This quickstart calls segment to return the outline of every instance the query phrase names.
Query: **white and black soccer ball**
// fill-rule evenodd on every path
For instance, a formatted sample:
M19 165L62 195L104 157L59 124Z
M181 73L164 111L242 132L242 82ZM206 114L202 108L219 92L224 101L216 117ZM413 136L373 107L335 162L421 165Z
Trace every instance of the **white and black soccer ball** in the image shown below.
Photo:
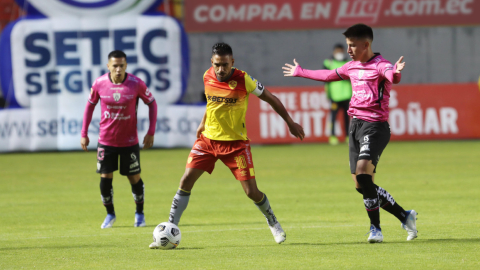
M175 224L168 222L163 222L156 226L153 232L153 239L154 243L150 247L155 246L155 248L166 249L173 249L177 247L180 243L181 237L181 233L179 228Z

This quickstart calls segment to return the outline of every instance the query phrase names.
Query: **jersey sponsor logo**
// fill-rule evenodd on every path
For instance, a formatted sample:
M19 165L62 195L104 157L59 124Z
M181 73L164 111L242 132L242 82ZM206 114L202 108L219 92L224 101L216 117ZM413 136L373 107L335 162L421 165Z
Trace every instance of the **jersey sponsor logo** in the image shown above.
M370 151L368 143L367 145L363 145L360 150L360 152L366 151Z
M367 153L363 153L358 156L369 156L371 155Z
M241 156L238 156L234 158L237 164L237 166L239 169L243 169L247 168L247 164L244 156L243 155L239 155Z
M107 105L107 109L125 109L128 107L126 106L115 106Z
M125 89L122 87L113 87L109 89L112 90L120 90L121 91Z
M113 96L114 100L117 102L120 100L121 96L121 94L119 93L114 93Z
M102 98L107 99L111 97L109 96L100 96L100 98Z
M135 172L140 170L140 168L137 168L133 170L128 171L131 173L131 172Z
M137 159L137 158L136 154L132 152L130 156L132 161L138 160Z
M105 111L104 114L104 118L106 119L110 118L110 113L107 111Z
M365 85L368 83L365 81L358 81L360 82L355 82L354 81L353 86L358 86Z
M151 93L147 87L145 93L146 96L150 96L151 94Z
M136 161L130 165L130 169L134 168L139 166L139 162L137 161Z
M210 84L214 84L216 82L212 79L211 79L207 82Z
M229 103L233 103L233 104L237 102L237 99L231 98L220 97L216 96L212 96L208 94L207 95L207 100L213 102L220 102Z
M104 119L121 120L127 120L131 118L131 116L130 115L124 116L124 114L122 113L115 113L107 111L105 111L104 114Z
M102 160L104 160L105 149L103 148L98 148L97 153L97 159L101 161Z
M369 142L369 135L365 135L364 138L364 142Z
M229 84L229 86L232 90L236 88L237 84L237 81L229 81L228 86Z

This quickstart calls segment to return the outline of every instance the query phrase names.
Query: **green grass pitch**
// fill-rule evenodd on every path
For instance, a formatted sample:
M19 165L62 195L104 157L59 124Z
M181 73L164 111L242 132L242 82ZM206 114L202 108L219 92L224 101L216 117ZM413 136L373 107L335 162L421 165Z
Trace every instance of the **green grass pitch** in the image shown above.
M256 146L252 149L259 189L267 194L277 217L287 233L287 241L280 245L276 244L262 215L247 197L228 169L219 161L213 175L204 174L196 184L191 196L190 203L181 220L182 241L176 250L148 250L155 225L168 219L171 201L177 189L190 149L156 150L141 151L142 175L146 190L145 209L147 228L134 228L134 204L128 180L115 172L114 179L115 205L117 220L112 229L101 230L100 226L106 213L100 199L99 175L95 174L96 164L95 152L12 154L0 154L0 269L265 269L480 269L480 141L441 141L437 142L391 142L380 160L375 183L388 190L404 209L414 209L419 213L418 222L419 237L414 241L406 242L407 233L401 228L398 220L382 210L381 215L384 243L371 245L366 242L369 223L360 194L355 191L348 167L348 150L346 145L332 146L324 144L269 146Z

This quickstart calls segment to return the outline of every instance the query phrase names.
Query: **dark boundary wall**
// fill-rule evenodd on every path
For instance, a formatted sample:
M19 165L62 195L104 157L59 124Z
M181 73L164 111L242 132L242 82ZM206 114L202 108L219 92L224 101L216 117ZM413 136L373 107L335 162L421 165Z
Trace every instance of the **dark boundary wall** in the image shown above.
M292 63L294 57L304 68L313 69L318 69L322 68L323 59L328 58L335 43L345 43L341 29L326 30L237 32L231 33L189 33L189 39L191 67L188 89L183 101L190 102L196 102L201 100L203 91L202 75L210 66L211 46L215 43L221 41L229 43L233 48L236 67L246 71L267 86L289 86L318 85L320 82L296 78L284 78L281 67L286 63ZM407 64L402 77L402 83L408 84L477 82L480 74L480 25L469 27L444 27L378 28L374 29L373 50L380 53L394 64L402 54Z

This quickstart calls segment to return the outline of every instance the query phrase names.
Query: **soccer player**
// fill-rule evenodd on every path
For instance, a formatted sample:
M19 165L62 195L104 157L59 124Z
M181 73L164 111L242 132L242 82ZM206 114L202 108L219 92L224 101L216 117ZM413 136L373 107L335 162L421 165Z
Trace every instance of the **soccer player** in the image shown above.
M149 129L143 140L144 150L153 146L157 111L157 105L153 96L141 79L131 74L126 73L127 64L125 52L114 50L108 56L108 62L107 66L110 72L96 79L92 86L90 95L85 109L83 125L81 135L81 147L86 152L89 144L88 129L95 106L100 100L101 108L101 114L100 129L97 152L97 173L101 174L100 188L102 201L107 211L107 215L100 228L111 228L116 219L113 202L113 188L112 183L114 171L118 170L118 159L120 155L120 174L127 176L132 188L132 192L136 207L134 227L146 227L144 213L144 184L140 176L141 168L137 129L137 112L138 98L149 106Z
M286 235L274 214L267 196L257 188L252 155L245 125L245 118L249 96L252 93L269 104L286 122L292 135L302 140L304 136L303 128L292 120L280 100L273 95L259 82L245 72L233 67L234 61L232 50L228 44L222 43L216 43L212 49L211 66L205 73L203 78L207 103L206 111L197 130L197 138L188 157L185 172L181 179L179 188L173 199L170 213L169 222L178 225L181 217L188 204L194 184L205 171L211 174L214 169L215 163L219 159L230 169L235 178L239 180L246 194L255 204L265 217L276 242L280 244L285 241ZM150 245L150 248L159 248L155 242Z
M294 65L287 64L283 67L285 76L302 77L327 82L345 80L350 80L353 87L353 94L348 112L353 119L350 127L349 138L349 148L350 170L358 192L363 194L364 204L371 222L370 233L368 239L369 243L383 242L383 237L380 225L379 206L399 219L408 234L407 240L412 240L417 237L416 222L417 213L413 210L405 211L386 190L374 184L374 178L380 157L390 139L390 128L388 123L390 90L392 85L400 82L401 72L405 66L402 55L394 66L378 53L373 53L371 46L373 39L373 31L369 26L362 24L356 24L347 29L343 34L346 38L346 43L348 47L348 53L353 60L340 67L333 70L304 70L294 59Z

